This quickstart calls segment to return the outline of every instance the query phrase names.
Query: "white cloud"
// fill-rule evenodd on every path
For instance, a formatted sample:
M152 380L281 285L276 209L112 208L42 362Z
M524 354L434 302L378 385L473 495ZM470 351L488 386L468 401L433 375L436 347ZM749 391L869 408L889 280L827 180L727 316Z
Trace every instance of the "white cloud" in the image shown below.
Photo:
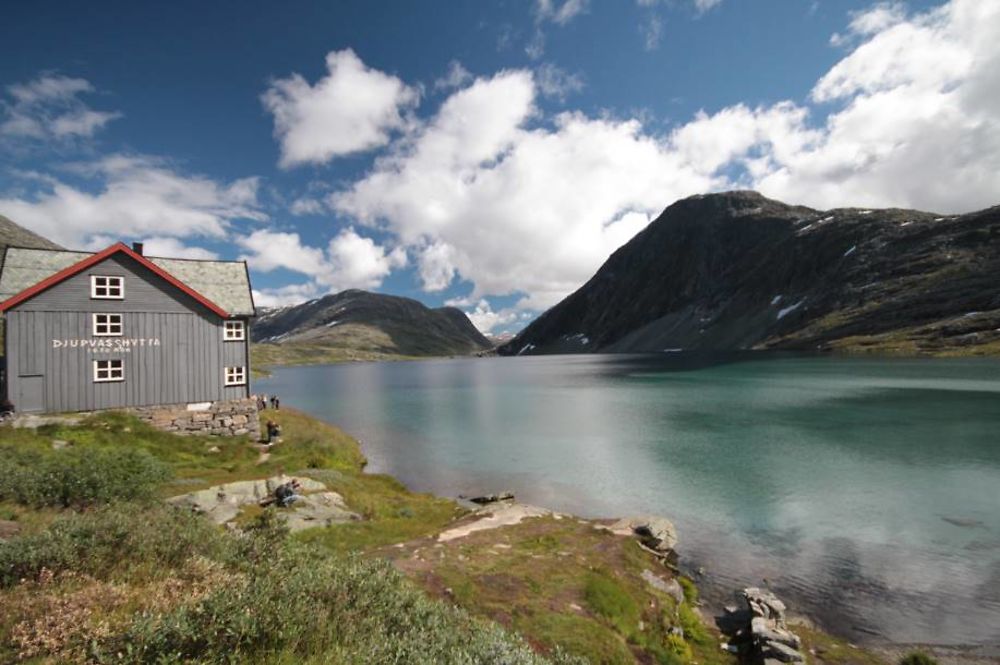
M457 277L474 283L472 297L523 293L518 309L548 307L585 282L609 255L673 200L698 192L752 186L775 198L826 208L848 205L916 207L954 213L993 205L1000 187L1000 41L1000 3L954 0L941 8L913 16L899 14L896 5L880 5L849 20L858 45L816 82L808 103L783 102L761 107L741 105L700 113L665 136L649 135L638 121L597 118L570 112L543 118L534 103L541 87L539 74L522 70L504 71L452 93L434 117L411 128L364 177L328 198L331 208L389 232L413 252L426 290L442 290Z
M658 16L654 14L649 16L646 22L640 24L639 30L642 37L645 50L650 51L656 50L660 44L662 36L662 19Z
M55 178L35 181L43 187L34 196L0 196L0 213L53 241L71 247L84 247L93 236L133 237L225 237L232 221L239 219L266 220L257 200L258 179L246 178L227 183L220 183L203 176L181 174L163 161L141 156L112 155L90 163L75 165L76 174L99 181L97 194L86 191Z
M248 252L243 257L253 269L262 272L284 269L310 277L315 292L335 292L350 288L376 289L394 269L403 267L408 263L405 250L398 248L388 251L369 238L360 236L351 228L343 229L323 248L304 245L298 233L278 232L262 229L237 239L237 243ZM303 292L299 289L286 292L271 291L263 293L288 299Z
M540 22L545 21L550 21L563 26L577 16L587 11L590 0L564 0L561 3L556 0L536 0L535 7L535 11L536 21Z
M274 115L275 136L281 143L280 166L287 168L303 164L323 164L336 157L365 151L388 144L392 132L404 126L403 112L417 103L419 95L416 89L407 86L398 78L367 67L351 49L328 53L326 60L328 74L312 85L298 73L275 81L262 96L264 107Z
M252 289L252 294L255 306L259 308L264 307L279 307L299 304L318 296L321 289L314 283L308 282L299 284L292 284L275 288Z
M954 0L937 9L910 17L892 13L891 20L884 17L885 6L875 7L875 18L855 14L851 25L864 41L818 81L811 94L814 101L841 105L826 120L819 137L786 155L775 156L773 166L755 180L765 194L824 207L840 205L903 206L948 212L966 211L994 205L1000 186L1000 50L1000 3L971 0Z
M455 273L474 282L476 294L528 293L522 307L550 306L592 274L608 254L643 227L654 214L674 198L713 187L717 180L686 163L661 140L644 135L639 122L589 118L577 113L559 114L552 129L534 128L536 83L528 71L508 71L477 82L451 96L429 123L377 163L371 174L330 198L331 206L367 224L383 223L406 245L425 249L417 257L426 289L444 289Z
M290 207L290 212L294 215L298 216L309 215L316 215L321 214L324 210L324 205L320 200L307 197L303 197L295 200Z
M694 0L694 4L697 11L701 13L706 12L715 7L721 4L722 0Z
M51 74L45 74L30 82L11 85L6 90L14 102L2 105L2 121L0 125L0 134L10 138L44 140L53 139L88 138L113 120L122 116L119 112L95 111L78 98L81 94L94 93L94 87L87 80Z
M509 326L518 322L518 312L512 308L508 308L497 311L493 311L489 302L485 299L480 299L473 310L465 312L475 327L483 334L493 332L497 327Z
M546 63L536 69L534 76L538 91L543 95L563 101L572 93L578 92L584 88L584 83L582 75L575 73L570 73L563 69L550 63Z
M145 238L142 242L144 246L144 254L148 256L210 260L216 260L220 257L217 253L201 247L187 245L176 238L157 236Z
M472 75L460 62L453 60L449 65L449 69L445 76L438 79L434 82L434 90L449 90L462 87L468 83L473 79Z

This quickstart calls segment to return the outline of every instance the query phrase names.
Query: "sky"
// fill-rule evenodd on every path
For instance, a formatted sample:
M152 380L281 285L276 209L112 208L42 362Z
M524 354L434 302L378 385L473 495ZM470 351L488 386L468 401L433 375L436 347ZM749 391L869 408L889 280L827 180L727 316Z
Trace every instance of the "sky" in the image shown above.
M713 191L755 189L772 198L813 207L909 207L946 213L965 212L1000 204L1000 0L877 2L854 0L479 0L381 2L46 2L6 5L0 36L0 214L72 249L98 250L118 240L145 242L147 255L247 260L258 307L293 304L353 287L416 298L430 306L458 305L483 332L515 331L586 282L609 255L679 198Z

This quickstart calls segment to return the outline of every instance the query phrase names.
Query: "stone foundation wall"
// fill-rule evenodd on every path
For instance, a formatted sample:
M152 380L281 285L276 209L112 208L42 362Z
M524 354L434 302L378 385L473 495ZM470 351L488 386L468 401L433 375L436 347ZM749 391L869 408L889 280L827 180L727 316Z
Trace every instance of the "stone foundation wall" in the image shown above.
M259 440L261 436L260 424L256 400L249 398L244 399L207 403L171 405L135 408L127 410L140 419L159 429L182 435L195 434L221 436L234 436L247 435Z

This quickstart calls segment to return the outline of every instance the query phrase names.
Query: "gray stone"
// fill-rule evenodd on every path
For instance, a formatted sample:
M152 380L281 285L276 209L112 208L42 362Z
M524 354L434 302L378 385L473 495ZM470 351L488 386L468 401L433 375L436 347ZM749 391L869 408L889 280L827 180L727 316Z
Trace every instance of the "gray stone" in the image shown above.
M800 662L804 662L804 657L800 652L793 648L779 642L767 642L762 649L762 654L765 659L773 658L783 663Z
M762 617L755 617L751 619L751 634L753 638L761 642L777 642L796 649L800 648L801 644L800 638L796 635L786 630L769 625L768 621Z
M622 535L636 535L644 545L660 553L666 553L672 551L676 546L678 541L676 529L671 521L665 518L657 516L642 516L622 519L610 526L613 532Z
M643 570L641 576L651 587L669 595L675 600L677 604L683 603L685 599L683 589L676 579L664 580L649 570Z

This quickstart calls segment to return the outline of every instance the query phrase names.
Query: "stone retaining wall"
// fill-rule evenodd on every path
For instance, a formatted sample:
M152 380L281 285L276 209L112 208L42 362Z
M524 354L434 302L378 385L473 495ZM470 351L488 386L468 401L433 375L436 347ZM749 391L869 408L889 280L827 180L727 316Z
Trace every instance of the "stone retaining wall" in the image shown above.
M256 400L249 398L244 399L195 404L169 405L128 409L133 415L159 429L182 435L196 434L222 436L233 436L248 435L259 441L261 434L260 423Z

